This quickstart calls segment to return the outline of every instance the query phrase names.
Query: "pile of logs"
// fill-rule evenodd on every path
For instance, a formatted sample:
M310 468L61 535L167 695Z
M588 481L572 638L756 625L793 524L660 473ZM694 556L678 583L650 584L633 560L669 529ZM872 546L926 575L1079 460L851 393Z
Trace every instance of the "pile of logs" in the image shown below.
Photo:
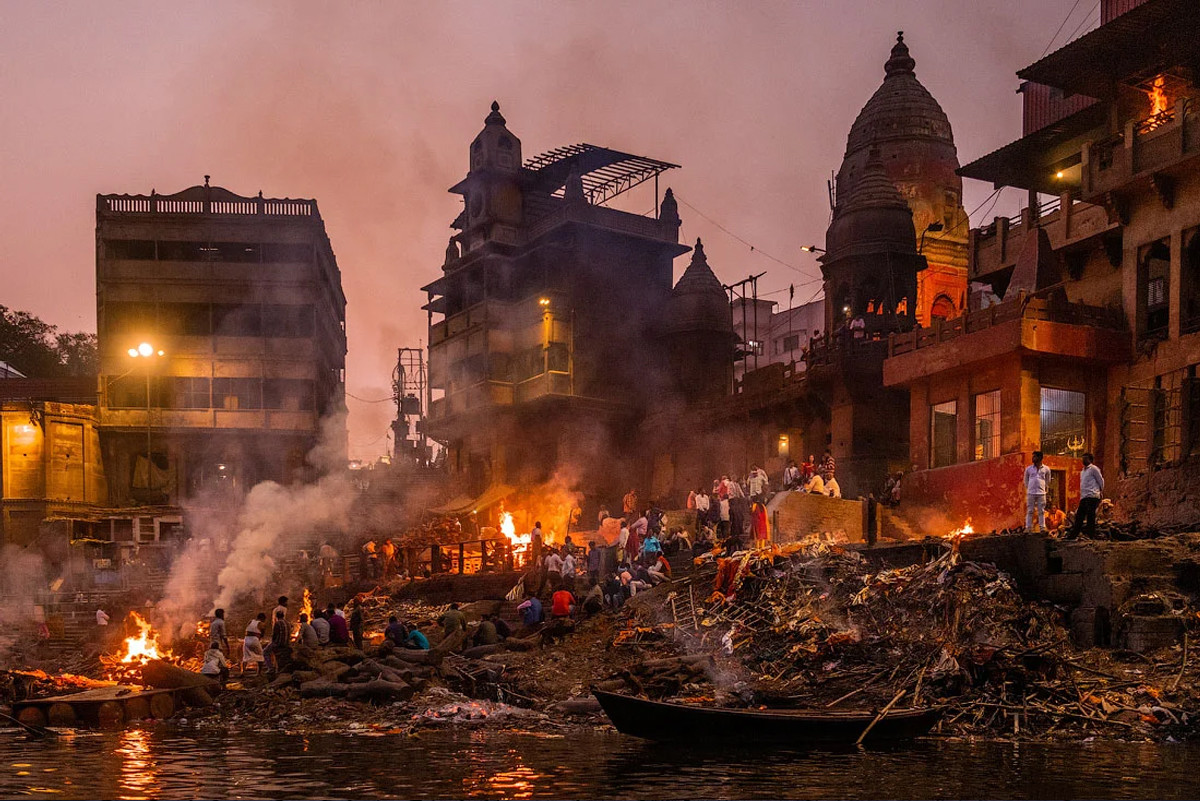
M595 685L596 689L613 692L625 692L655 698L668 697L677 694L685 684L712 681L714 668L713 656L701 654L652 659L646 660L620 671L610 678Z

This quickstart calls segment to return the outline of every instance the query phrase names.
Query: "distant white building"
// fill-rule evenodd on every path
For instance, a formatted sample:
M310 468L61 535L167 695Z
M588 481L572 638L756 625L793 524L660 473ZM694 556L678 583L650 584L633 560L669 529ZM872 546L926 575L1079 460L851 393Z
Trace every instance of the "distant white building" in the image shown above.
M0 360L0 379L11 378L27 378L24 374L14 368L6 362Z
M742 357L735 361L735 379L739 381L745 373L776 363L786 364L795 362L797 371L804 370L803 354L810 338L820 333L825 323L824 298L777 312L778 302L759 299L742 302L739 298L733 304L734 330L740 341L739 349Z

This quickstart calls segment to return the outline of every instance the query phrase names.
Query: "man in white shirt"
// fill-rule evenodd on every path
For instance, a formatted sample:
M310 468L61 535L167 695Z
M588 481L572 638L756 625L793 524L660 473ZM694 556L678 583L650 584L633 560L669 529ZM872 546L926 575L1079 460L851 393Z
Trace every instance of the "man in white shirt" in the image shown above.
M1086 532L1089 537L1094 537L1096 529L1096 513L1101 501L1105 484L1101 471L1093 462L1094 458L1090 452L1082 455L1083 467L1080 478L1080 502L1072 526L1067 535L1067 539L1076 539L1086 523Z
M760 501L765 488L765 472L761 471L759 467L756 465L752 468L747 481L750 498L755 501Z
M556 591L561 587L562 581L562 576L563 560L556 551L552 548L549 552L544 561L544 565L548 581L552 589Z
M1032 455L1033 462L1024 472L1023 481L1027 498L1027 509L1025 527L1027 531L1045 531L1045 507L1047 490L1051 476L1051 470L1043 464L1043 453L1035 450ZM1034 517L1036 511L1036 530L1034 526Z
M832 498L836 498L840 499L842 495L840 490L840 486L834 476L831 473L824 481L825 494Z
M825 494L826 492L824 480L819 472L814 474L805 485L803 488L804 491L811 494Z

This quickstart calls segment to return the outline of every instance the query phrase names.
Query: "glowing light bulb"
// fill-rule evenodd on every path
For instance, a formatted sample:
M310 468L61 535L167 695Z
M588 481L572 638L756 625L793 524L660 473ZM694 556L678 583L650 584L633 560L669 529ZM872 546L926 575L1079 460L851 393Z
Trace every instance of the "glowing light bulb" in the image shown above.
M150 357L154 352L154 348L149 343L143 342L136 348L139 354L144 357Z
M139 356L138 348L131 348L127 351L129 356L135 358Z

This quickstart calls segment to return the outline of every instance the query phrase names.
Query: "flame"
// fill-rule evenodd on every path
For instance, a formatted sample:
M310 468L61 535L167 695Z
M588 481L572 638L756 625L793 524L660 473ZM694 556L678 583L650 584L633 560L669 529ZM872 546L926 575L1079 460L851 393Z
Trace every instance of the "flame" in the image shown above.
M303 589L302 605L301 603L300 613L307 616L307 619L311 622L313 618L313 596L311 591L307 588ZM294 639L299 635L301 625L298 618L293 628L292 635Z
M158 635L148 621L134 610L129 613L140 630L139 636L127 638L125 642L126 651L119 661L126 664L136 662L140 664L162 658L163 654L160 650Z
M509 512L505 511L500 516L500 530L508 539L512 547L513 553L521 553L526 551L530 547L532 540L531 534L527 533L518 535L516 533L513 515Z
M1165 84L1165 80L1164 76L1160 75L1155 80L1150 91L1147 93L1152 106L1151 117L1166 112L1169 106L1169 100L1164 90Z
M948 537L955 539L961 539L976 533L971 524L970 518L968 518L960 528L953 530Z

